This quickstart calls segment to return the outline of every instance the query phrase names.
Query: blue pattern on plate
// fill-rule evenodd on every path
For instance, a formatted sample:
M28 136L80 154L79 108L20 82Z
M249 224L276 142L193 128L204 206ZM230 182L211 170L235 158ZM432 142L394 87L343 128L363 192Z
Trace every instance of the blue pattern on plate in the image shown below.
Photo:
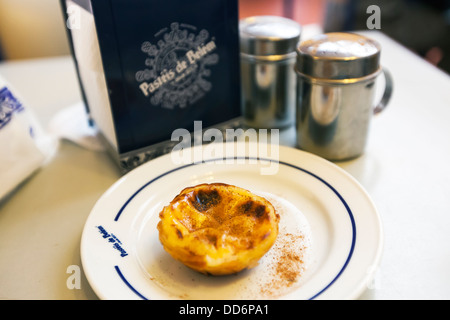
M23 106L20 102L11 92L8 88L4 87L4 88L0 89L0 129L7 125L11 120L14 113L23 111Z

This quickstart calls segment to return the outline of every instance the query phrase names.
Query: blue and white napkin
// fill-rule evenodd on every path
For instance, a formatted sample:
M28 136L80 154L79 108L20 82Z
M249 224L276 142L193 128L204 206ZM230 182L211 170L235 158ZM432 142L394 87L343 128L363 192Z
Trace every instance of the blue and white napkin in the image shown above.
M45 135L30 110L28 110L11 87L0 77L0 201L7 196L36 171L49 159L56 149L55 142Z

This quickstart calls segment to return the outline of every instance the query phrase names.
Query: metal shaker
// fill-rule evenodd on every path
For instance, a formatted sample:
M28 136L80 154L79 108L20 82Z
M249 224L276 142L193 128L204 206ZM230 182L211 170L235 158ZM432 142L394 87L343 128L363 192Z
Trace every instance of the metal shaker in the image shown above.
M380 57L381 49L379 43L360 35L348 33L327 33L302 42L297 49L297 62L295 68L298 76L297 95L297 144L299 148L318 155L332 161L346 160L360 156L365 149L372 116L382 111L386 106L391 96L392 90L392 79L387 71L380 66ZM382 100L378 105L374 106L376 78L384 71L387 85Z
M241 20L239 25L240 31L241 61L242 96L242 111L245 125L249 127L271 129L282 129L295 125L296 94L296 75L294 69L296 58L296 49L300 40L301 26L294 21L286 18L274 16L256 16Z

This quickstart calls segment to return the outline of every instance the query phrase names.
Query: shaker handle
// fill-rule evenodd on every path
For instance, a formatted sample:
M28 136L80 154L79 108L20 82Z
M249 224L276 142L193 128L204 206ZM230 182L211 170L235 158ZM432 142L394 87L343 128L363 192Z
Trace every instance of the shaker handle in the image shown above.
M382 72L384 73L385 79L385 88L383 96L381 100L378 105L374 108L374 114L376 115L382 112L387 106L392 96L393 90L393 79L391 74L387 69L383 68Z

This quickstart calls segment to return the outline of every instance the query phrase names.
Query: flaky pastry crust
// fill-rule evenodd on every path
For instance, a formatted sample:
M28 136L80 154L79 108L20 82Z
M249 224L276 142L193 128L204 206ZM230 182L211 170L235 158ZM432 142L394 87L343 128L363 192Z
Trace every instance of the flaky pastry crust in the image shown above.
M159 231L159 238L164 248L174 259L178 260L190 268L205 274L218 275L224 275L236 273L255 266L265 253L269 251L277 238L278 232L279 216L270 202L264 198L256 195L247 190L231 185L219 183L203 184L187 188L174 198L172 202L160 212L160 221L157 227Z

